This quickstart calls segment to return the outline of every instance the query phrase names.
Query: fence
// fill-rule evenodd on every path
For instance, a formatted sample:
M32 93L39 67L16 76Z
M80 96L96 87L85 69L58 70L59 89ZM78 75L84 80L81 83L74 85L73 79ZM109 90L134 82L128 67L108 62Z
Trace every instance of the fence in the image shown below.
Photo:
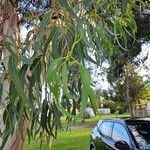
M144 109L136 109L135 112L135 116L138 117L143 117L141 118L146 117L150 117L150 110Z

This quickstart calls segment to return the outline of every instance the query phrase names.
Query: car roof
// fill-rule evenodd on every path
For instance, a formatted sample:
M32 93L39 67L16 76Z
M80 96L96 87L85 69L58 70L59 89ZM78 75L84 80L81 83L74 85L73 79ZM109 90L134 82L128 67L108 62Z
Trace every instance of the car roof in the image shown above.
M129 124L132 123L130 124L135 123L148 123L146 122L150 123L150 118L136 118L132 119L128 119L124 121L128 124Z
M144 122L150 122L150 118L133 118L135 119L127 118L114 118L110 119L103 119L100 121L108 121L122 123L131 123Z
M117 118L113 118L111 119L104 119L101 121L109 121L113 122L124 123L126 121L123 119Z

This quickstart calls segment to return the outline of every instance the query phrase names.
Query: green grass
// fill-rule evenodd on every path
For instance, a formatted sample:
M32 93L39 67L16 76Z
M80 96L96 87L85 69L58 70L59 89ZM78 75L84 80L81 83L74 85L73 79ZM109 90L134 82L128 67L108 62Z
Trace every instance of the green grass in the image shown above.
M54 143L52 149L55 150L87 150L89 146L89 139L91 131L91 129L87 129L87 128L85 129L79 129L73 130L70 132L64 132L60 133L58 139L54 140Z
M96 125L97 121L101 119L110 118L125 117L129 117L129 114L125 114L119 115L109 114L111 115L103 115L89 118L91 119L85 119L85 123L81 122L81 120L78 120L76 124L72 126L76 127L70 131L66 131L58 132L58 134L57 139L53 139L53 141L52 150L87 150L89 146L89 140L91 132L91 128ZM28 144L27 139L24 146L24 150L39 150L40 148L40 142L39 140L35 141L31 141L31 142L32 143ZM48 150L48 146L45 141L42 145L42 150ZM81 126L85 126L88 128L77 128L79 127L83 127ZM64 116L62 119L64 123L65 119Z
M124 118L129 117L129 114L127 113L123 113L125 114L120 114L118 115L114 114L102 115L98 115L94 117L90 117L90 119L86 119L84 124L81 120L78 120L75 125L72 126L86 126L90 128L91 128L95 125L96 125L97 122L102 119L117 118ZM62 117L62 121L65 125L65 117Z
M52 150L87 150L89 146L89 141L91 130L92 129L87 128L85 129L75 129L71 131L67 131L59 132L58 135L57 139L53 139L53 141ZM29 144L25 143L24 150L36 150L40 149L40 142L38 141L33 141ZM43 143L42 148L42 150L48 150L48 145L47 147L46 143Z

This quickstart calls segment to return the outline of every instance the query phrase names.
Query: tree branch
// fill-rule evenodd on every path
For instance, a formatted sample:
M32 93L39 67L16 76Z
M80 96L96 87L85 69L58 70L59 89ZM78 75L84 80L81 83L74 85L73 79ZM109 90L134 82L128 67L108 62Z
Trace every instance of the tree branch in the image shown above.
M13 0L9 0L9 1L16 9L16 5L14 1Z

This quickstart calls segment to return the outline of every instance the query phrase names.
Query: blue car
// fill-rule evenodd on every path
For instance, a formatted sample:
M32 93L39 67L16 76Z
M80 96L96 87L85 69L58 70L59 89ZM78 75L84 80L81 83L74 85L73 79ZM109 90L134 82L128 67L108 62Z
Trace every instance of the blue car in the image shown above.
M147 118L143 119L134 119L136 120L129 119L123 120L125 119L110 119L100 120L97 124L95 128L93 130L91 135L90 146L90 150L150 150L150 119L145 119Z

